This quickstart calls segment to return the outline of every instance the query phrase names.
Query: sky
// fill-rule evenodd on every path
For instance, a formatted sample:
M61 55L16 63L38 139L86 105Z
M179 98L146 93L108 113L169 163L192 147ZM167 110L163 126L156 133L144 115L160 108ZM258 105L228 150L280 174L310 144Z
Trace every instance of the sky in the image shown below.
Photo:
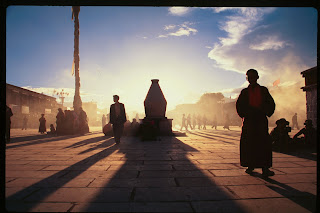
M204 7L108 7L82 6L79 13L80 33L80 94L83 102L93 101L98 103L98 108L108 108L113 102L113 94L120 95L120 102L124 103L127 111L145 112L143 103L151 84L151 79L159 79L159 83L167 102L167 110L173 110L177 104L196 103L202 94L209 92L221 92L227 97L237 98L240 90L248 85L245 74L247 70L252 68L258 70L260 76L258 83L271 88L273 82L280 78L280 87L303 81L300 72L317 65L317 10L313 8L270 7L260 8ZM73 102L75 79L71 72L73 59L74 37L74 23L72 19L71 7L65 6L11 6L7 7L6 24L6 82L10 84L53 96L53 90L69 92L64 101Z

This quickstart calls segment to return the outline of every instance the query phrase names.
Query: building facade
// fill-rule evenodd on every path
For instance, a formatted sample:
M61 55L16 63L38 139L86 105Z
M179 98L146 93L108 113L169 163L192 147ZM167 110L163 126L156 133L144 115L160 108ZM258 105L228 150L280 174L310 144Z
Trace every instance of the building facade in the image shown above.
M311 68L300 73L302 74L302 75L305 79L305 86L300 89L304 89L302 90L306 92L306 105L307 111L306 109L307 115L307 119L313 120L312 121L312 122L315 128L317 128L317 67L312 67L314 68Z
M10 84L6 84L6 104L12 109L13 115L11 118L11 128L22 128L22 123L25 116L28 120L27 128L39 128L39 119L41 116L41 114L45 114L45 117L47 121L47 128L49 128L50 124L55 124L55 117L57 113L57 109L63 105L56 103L56 98L16 86Z

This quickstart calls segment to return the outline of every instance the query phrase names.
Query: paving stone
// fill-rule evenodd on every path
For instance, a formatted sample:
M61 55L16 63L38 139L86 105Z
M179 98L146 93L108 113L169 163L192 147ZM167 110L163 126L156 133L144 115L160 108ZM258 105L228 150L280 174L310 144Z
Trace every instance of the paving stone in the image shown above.
M147 203L133 203L132 208L133 206L132 211L135 212L193 212L193 211L190 204L187 202L157 202L159 203L153 202L149 202Z
M24 172L18 171L8 171L5 173L6 177L37 177L46 178L56 174L56 173L60 173L60 171L22 171ZM66 173L61 172L61 176Z
M294 174L309 173L317 173L317 168L315 167L301 167L299 168L279 168L275 169L278 170L284 173L289 174Z
M225 163L227 164L204 164L186 165L174 165L174 168L177 170L200 170L198 169L205 170L224 169L234 169L238 168L238 167L232 164Z
M151 188L137 188L135 196L134 201L145 202L180 201L204 200L220 200L233 199L238 198L233 194L225 188L216 186L214 187L173 187Z
M298 213L311 212L294 202L288 199L284 198L268 198L266 199L256 199L238 200L212 201L195 201L191 203L196 212L204 212L227 213L235 212L240 213L251 212L268 213L272 212L274 213L291 212Z
M40 201L45 202L89 202L87 201L94 202L129 202L132 189L130 188L42 188L26 198L25 201L32 202Z
M6 200L13 201L23 200L26 197L35 192L39 190L39 188L33 187L27 187L29 188L21 187L6 187L5 190Z
M13 202L7 201L5 206L7 211L14 212L24 212L28 211L33 212L66 212L74 205L71 203L63 203L65 202L57 203L31 203L17 202Z
M312 167L317 166L317 162L315 161L302 161L300 162L294 162L294 164L300 165L306 167Z
M284 168L295 167L300 167L302 166L298 164L303 163L305 162L273 162L272 164L272 168L281 168L286 167Z
M128 203L76 203L74 207L72 208L71 212L131 212L133 208L131 203L127 202Z
M276 192L268 187L264 185L243 185L241 186L227 186L229 189L241 198L243 199L254 198L258 198L277 197L283 197L282 195Z
M188 171L141 171L139 177L201 177L212 176L212 174L205 170L198 170L192 171L186 170Z
M278 182L283 183L305 183L316 182L316 176L313 174L287 174L283 175L277 175L270 177L269 178Z

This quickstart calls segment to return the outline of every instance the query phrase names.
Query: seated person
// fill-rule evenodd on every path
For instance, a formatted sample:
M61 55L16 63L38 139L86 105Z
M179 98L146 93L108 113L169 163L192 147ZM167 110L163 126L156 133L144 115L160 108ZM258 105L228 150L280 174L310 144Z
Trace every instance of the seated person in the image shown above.
M288 133L292 130L291 129L288 125L289 125L289 122L285 120L287 119L282 118L278 120L277 119L276 124L277 126L271 131L270 135L272 139L273 144L272 145L273 150L276 151L284 152L289 151L289 145L291 145L291 139Z
M47 132L47 134L56 134L56 131L53 124L50 124L50 131Z
M311 147L315 147L316 143L316 135L317 133L315 128L313 127L312 120L306 120L304 124L306 126L299 131L299 132L294 135L293 140L298 143L302 144L307 147L309 148ZM302 135L303 133L304 137L298 138L298 136Z

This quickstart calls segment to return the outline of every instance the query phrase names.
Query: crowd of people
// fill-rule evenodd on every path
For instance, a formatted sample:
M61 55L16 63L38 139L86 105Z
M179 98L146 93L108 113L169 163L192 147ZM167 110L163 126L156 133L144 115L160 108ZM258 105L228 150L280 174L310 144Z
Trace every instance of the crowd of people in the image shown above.
M199 130L206 130L207 125L209 124L206 115L200 116L202 115L195 115L194 113L191 119L191 114L188 114L187 118L184 113L182 116L181 122L181 126L180 131L184 130L189 131L188 127L189 128L192 130L198 129ZM229 115L226 113L224 117L224 124L223 129L227 129L230 130L230 122ZM213 119L210 124L211 125L212 124L211 128L217 130L218 121L216 115L214 115Z

